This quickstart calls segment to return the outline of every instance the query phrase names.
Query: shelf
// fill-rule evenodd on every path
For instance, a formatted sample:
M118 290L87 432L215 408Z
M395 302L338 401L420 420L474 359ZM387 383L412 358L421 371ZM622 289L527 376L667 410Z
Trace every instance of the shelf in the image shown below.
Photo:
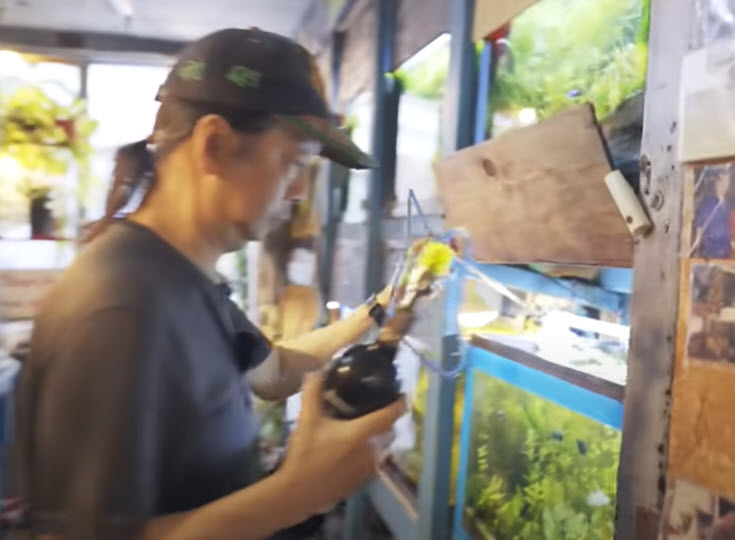
M609 290L601 286L574 280L553 277L533 271L511 266L480 263L474 263L473 266L487 277L508 287L545 295L572 300L588 306L624 315L628 314L629 297L627 293ZM619 291L630 287L624 274L607 273L602 275L607 277L608 283L613 283Z
M414 540L417 536L418 511L414 501L410 495L400 484L397 473L391 471L386 467L381 467L376 478L367 486L367 493L373 505L392 534L398 540Z
M524 350L483 337L473 336L470 341L471 345L492 353L540 372L557 378L600 395L608 397L621 403L624 399L625 387L622 385L579 370L562 365L543 358Z

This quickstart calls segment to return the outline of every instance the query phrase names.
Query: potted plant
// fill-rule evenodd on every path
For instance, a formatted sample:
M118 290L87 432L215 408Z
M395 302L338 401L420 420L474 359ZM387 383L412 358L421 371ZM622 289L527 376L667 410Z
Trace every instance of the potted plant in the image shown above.
M53 236L54 221L49 206L60 180L67 174L72 163L77 165L79 190L83 192L91 182L90 159L92 149L89 138L98 124L87 116L85 100L78 99L68 106L59 105L37 87L30 86L19 88L11 94L0 96L0 154L17 161L20 171L16 178L8 180L16 182L16 187L28 201L33 239Z

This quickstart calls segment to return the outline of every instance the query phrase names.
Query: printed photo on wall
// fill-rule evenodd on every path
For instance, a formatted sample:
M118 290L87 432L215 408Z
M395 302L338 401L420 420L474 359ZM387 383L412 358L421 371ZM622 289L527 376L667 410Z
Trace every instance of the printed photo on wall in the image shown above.
M690 257L699 258L729 259L735 257L735 189L732 185L735 168L735 164L723 164L719 165L710 165L696 168L694 178L694 213L692 227Z
M691 298L687 345L687 362L721 362L735 364L735 264L693 264L691 271Z
M732 540L735 536L735 505L732 500L713 493L709 490L693 483L682 480L671 480L668 488L663 510L663 518L658 540Z

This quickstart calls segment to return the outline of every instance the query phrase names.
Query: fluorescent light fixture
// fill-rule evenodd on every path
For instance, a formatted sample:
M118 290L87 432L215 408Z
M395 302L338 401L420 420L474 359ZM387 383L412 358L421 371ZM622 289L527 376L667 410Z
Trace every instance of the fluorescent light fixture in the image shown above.
M133 5L132 0L109 0L109 2L114 9L121 15L127 18L132 17L134 13L134 9Z
M340 307L340 303L337 301L327 301L326 306L327 310L338 310Z
M5 76L20 76L28 67L27 63L19 53L11 50L0 50L0 72Z
M5 181L13 181L19 178L22 172L22 167L15 157L5 154L0 154L0 180Z

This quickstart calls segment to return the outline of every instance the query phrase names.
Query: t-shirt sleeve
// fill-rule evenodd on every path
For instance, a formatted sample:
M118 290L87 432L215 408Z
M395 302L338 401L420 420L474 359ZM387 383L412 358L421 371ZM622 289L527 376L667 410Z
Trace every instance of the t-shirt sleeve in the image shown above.
M243 372L254 368L262 364L271 352L272 346L270 342L254 324L250 321L242 310L231 300L227 300L229 313L234 329L234 340L235 354L240 368Z
M63 534L64 540L119 539L136 538L143 523L153 514L161 468L161 443L165 435L166 387L162 382L168 359L162 332L147 320L148 315L125 309L111 309L96 313L73 330L43 369L37 388L33 427L31 499L32 524L38 533Z

